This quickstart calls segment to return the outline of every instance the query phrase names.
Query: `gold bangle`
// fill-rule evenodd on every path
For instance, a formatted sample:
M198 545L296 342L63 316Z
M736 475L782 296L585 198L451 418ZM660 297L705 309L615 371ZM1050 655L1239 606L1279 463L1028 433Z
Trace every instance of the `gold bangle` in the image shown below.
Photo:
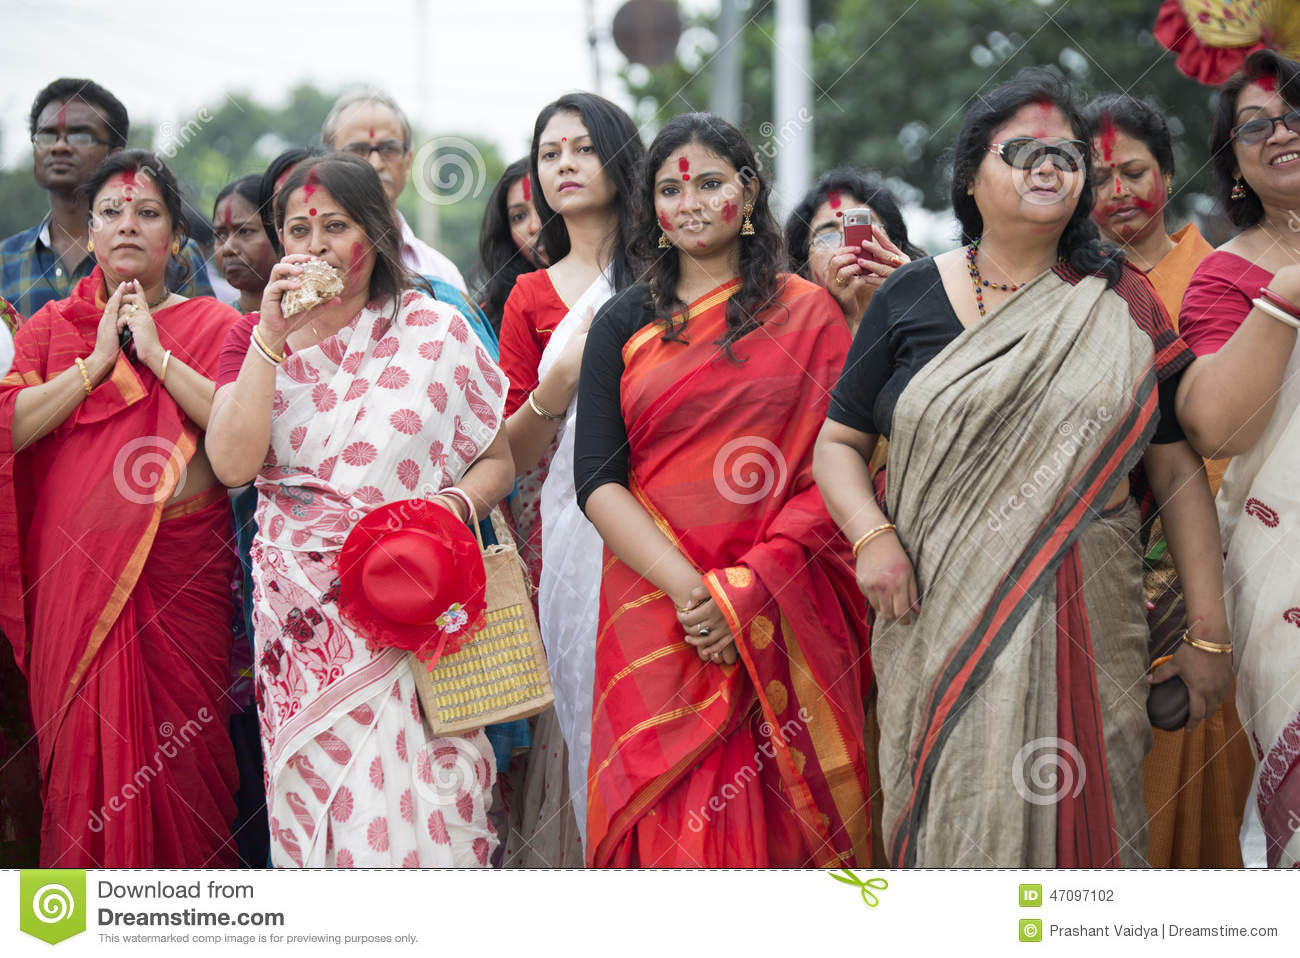
M1227 643L1223 644L1210 642L1193 637L1189 630L1184 632L1182 640L1193 647L1202 651L1218 654L1230 654L1234 651L1231 643Z
M285 361L285 356L270 349L260 335L255 325L252 330L252 335L258 345L266 354L271 359L278 365Z
M161 385L165 385L165 380L168 364L172 354L172 350L166 350L163 361L162 361L159 379Z
M83 379L83 385L86 395L90 396L93 390L93 386L90 379L85 362L82 358L78 357L74 361L79 369Z
M861 549L874 538L887 532L896 530L895 524L888 522L869 531L855 541L852 547L852 555L856 559Z
M543 407L535 400L535 391L529 393L528 402L534 412L539 416L548 421L555 422L563 421L564 415L556 415Z

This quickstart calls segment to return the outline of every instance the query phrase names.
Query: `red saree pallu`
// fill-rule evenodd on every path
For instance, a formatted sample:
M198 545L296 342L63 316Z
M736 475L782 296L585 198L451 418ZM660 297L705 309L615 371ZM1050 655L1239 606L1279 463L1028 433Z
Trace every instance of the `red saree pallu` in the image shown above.
M21 388L46 382L92 350L103 307L103 276L97 268L67 299L46 305L19 331L14 369L0 384L0 624L28 681L40 752L44 808L41 861L43 867L215 866L233 864L234 758L226 726L231 642L229 584L234 564L224 490L216 488L179 502L169 502L202 436L149 371L120 357L114 371L56 430L15 455L11 426ZM155 314L161 344L202 374L211 376L235 311L207 298L188 301Z
M630 489L664 532L701 573L736 637L741 661L729 667L703 661L685 640L671 599L606 551L602 579L588 801L588 858L594 866L740 867L863 864L870 862L870 818L863 738L862 673L869 668L864 637L865 604L856 587L849 547L833 524L811 477L813 446L849 344L848 331L826 292L800 279L789 276L779 302L763 314L764 325L732 346L738 366L716 344L725 332L725 304L737 284L723 286L690 305L684 342L664 342L660 323L647 324L625 344L621 398L630 444Z

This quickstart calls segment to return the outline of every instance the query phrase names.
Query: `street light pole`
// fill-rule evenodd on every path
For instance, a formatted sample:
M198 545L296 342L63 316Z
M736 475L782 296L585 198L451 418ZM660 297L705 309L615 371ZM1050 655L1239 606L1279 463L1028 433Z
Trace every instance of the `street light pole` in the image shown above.
M776 169L773 203L781 216L794 206L812 182L813 128L812 122L813 92L811 76L811 35L807 0L775 0L775 41L773 51L774 100L772 140Z

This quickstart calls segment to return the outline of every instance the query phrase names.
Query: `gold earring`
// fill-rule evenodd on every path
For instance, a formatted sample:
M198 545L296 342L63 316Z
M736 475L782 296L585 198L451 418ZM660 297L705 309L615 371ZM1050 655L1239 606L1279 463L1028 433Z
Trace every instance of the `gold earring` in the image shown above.
M171 249L171 254L174 256L178 255L180 251L180 245L178 240L174 240Z
M662 231L657 244L659 249L667 249L672 245L665 231Z
M743 221L739 236L752 236L757 233L750 218L754 208L752 204L746 204L743 209Z
M89 240L87 249L89 253L94 251L94 243L93 238Z
M1247 192L1245 187L1242 182L1240 174L1234 176L1235 183L1230 192L1230 200L1238 201L1246 198Z

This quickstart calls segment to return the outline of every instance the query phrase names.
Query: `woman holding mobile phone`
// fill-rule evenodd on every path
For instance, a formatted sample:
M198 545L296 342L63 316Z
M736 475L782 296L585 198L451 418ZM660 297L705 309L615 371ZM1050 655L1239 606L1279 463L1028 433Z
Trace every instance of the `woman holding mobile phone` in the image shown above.
M585 818L586 766L589 749L600 539L577 506L573 483L574 400L587 333L596 310L614 293L633 281L626 251L634 173L645 151L635 126L624 110L594 94L573 92L544 107L536 119L530 154L530 191L541 221L540 241L551 265L519 276L505 306L501 329L501 365L510 381L505 411L518 488L511 504L521 537L521 550L538 583L539 621L555 693L555 707L539 716L524 786L522 834L507 842L507 864L579 865Z

